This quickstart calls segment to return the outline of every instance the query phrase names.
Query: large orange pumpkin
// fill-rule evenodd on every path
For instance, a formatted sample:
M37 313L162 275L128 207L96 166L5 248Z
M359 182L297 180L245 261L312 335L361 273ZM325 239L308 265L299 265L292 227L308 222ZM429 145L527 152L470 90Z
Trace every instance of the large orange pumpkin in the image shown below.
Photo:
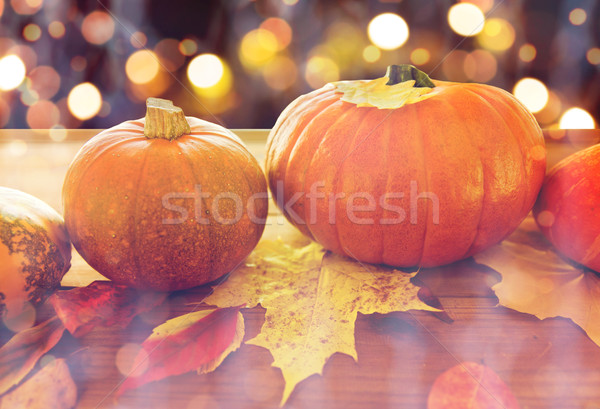
M385 77L370 81L347 81L331 84L298 98L285 109L269 135L266 165L269 184L276 202L290 221L305 234L331 250L365 262L404 266L437 266L465 258L498 242L513 231L530 211L543 180L545 169L545 148L541 130L531 113L509 93L488 85L433 81L413 66L391 66Z
M160 290L179 290L210 282L231 271L252 251L262 234L268 206L266 181L260 166L236 135L221 126L192 117L184 117L183 112L169 101L150 98L146 118L122 123L95 136L83 146L70 166L63 186L63 198L65 222L75 247L86 261L100 273L117 282L140 288Z
M15 318L27 309L27 302L35 306L40 304L55 290L59 287L62 278L70 268L71 252L71 245L61 217L55 210L39 199L17 190L0 187L0 316L8 320Z
M554 246L562 253L573 260L590 268L600 272L600 145L595 145L567 157L554 166L547 175L533 212L536 221L543 233Z

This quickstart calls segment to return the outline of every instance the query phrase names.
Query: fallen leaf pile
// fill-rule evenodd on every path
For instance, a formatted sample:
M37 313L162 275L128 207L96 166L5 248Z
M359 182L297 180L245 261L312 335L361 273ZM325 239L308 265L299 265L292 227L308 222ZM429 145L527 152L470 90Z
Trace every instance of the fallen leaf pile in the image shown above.
M280 240L263 240L248 259L246 265L239 268L204 301L208 304L223 308L244 304L249 308L259 304L266 309L265 322L259 335L245 342L269 349L274 358L273 366L281 368L285 383L281 404L285 403L297 383L313 374L320 374L328 358L336 352L347 354L357 360L357 353L355 347L354 328L358 312L365 314L415 310L438 311L420 301L417 295L419 288L413 285L410 280L416 273L408 273L380 266L364 265L325 251L314 242L298 247L289 245Z
M540 319L559 317L569 318L586 332L589 337L600 346L600 278L595 272L574 267L562 258L538 230L532 217L528 217L516 232L499 244L474 257L478 263L489 266L501 274L502 280L492 287L501 305L520 312L534 315Z
M452 367L437 377L431 389L428 398L427 409L519 409L519 405L511 390L497 374L489 367L472 362L465 362Z

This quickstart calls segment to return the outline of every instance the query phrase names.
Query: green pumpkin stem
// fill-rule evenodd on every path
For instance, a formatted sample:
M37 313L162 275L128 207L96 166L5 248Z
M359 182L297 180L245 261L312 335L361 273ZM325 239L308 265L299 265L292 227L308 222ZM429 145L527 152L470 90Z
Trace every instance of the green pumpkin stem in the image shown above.
M386 85L395 85L406 81L415 80L414 87L428 87L433 88L435 85L427 74L411 65L405 64L399 65L391 65L387 67L386 77L390 78Z
M174 106L173 101L157 98L148 98L146 102L147 109L145 119L144 134L148 139L161 138L171 141L183 135L191 132L190 126L181 108Z

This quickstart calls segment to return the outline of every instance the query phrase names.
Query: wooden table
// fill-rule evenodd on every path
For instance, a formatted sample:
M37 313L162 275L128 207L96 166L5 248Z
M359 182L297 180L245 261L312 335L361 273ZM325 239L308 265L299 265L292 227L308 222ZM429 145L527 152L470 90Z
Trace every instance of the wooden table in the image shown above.
M577 327L566 319L549 319L541 321L534 317L496 306L497 301L490 287L500 279L497 273L468 260L443 268L422 270L417 277L439 300L447 316L420 311L375 315L358 315L355 334L358 362L346 355L334 354L325 365L322 376L315 375L298 384L285 408L425 408L428 393L435 378L445 370L463 361L475 361L491 367L511 388L522 408L600 408L600 349ZM117 355L142 342L155 326L167 319L192 310L194 302L200 301L209 289L201 288L174 293L159 311L136 318L126 330L99 329L79 339L67 335L50 353L55 356L66 356L79 389L79 408L223 408L277 408L284 387L280 369L271 367L272 358L268 350L245 344L212 373L200 376L190 373L154 383L128 393L117 403L110 393L122 378L116 366ZM98 132L93 130L68 131L66 139L60 142L51 141L47 131L17 130L0 130L0 185L19 189L34 195L60 210L60 192L68 164L84 141ZM63 280L63 287L82 286L100 277L74 251L72 268ZM583 145L598 141L548 138L549 159L553 163ZM265 131L237 131L260 162L264 161ZM243 311L246 322L246 340L258 334L264 318L264 309L255 308ZM271 205L271 216L277 215L275 207Z

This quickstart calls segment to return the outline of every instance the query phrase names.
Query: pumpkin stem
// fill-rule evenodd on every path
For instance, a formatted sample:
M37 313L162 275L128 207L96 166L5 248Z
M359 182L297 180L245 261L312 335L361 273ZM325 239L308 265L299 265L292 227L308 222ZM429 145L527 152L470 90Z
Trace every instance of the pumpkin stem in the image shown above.
M189 124L181 108L174 106L173 101L157 98L148 98L146 102L147 109L145 119L144 134L148 139L161 138L171 141L185 134L189 134L191 131Z
M413 66L408 64L403 64L399 65L391 65L387 67L386 76L390 79L385 85L393 85L407 81L415 80L414 87L426 87L433 88L435 85L427 74Z

